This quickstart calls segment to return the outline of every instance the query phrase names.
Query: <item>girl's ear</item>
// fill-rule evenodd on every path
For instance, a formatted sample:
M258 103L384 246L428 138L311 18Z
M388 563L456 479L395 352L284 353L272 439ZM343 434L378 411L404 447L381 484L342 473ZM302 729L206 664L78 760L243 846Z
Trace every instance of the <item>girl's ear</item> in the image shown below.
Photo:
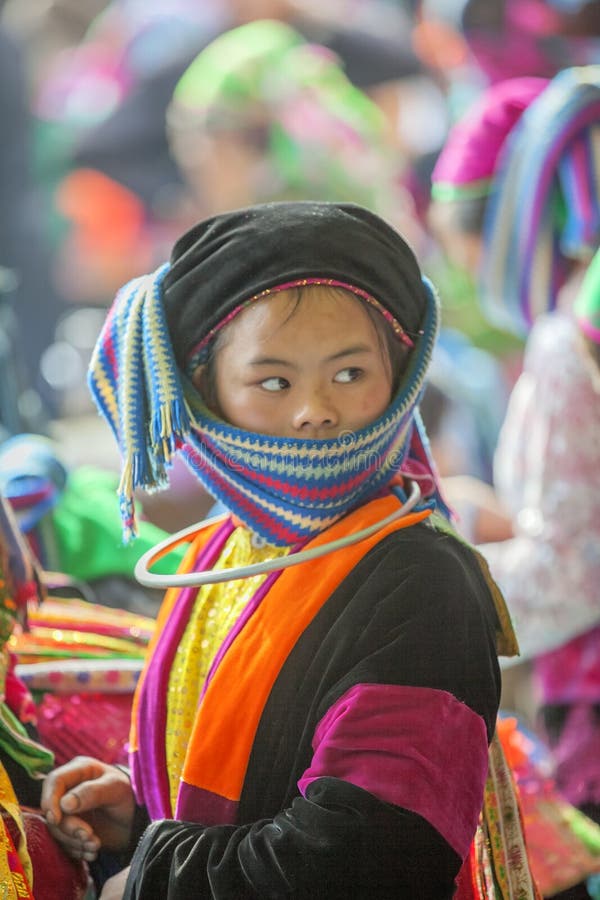
M206 388L206 365L203 364L196 367L192 374L192 378L191 379L194 386L206 402L205 390Z
M192 383L196 389L198 391L202 392L202 377L206 369L206 366L197 366L192 373Z
M200 395L207 408L212 412L218 415L219 413L213 376L212 377L209 364L202 364L197 367L192 374L191 380L193 385Z

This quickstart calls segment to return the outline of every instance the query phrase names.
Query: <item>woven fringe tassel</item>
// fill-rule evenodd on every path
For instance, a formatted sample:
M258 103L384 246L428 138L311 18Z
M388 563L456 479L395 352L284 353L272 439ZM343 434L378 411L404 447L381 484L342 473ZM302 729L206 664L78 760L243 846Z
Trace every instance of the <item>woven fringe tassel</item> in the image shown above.
M161 467L170 463L179 443L183 440L190 430L190 416L185 401L174 400L167 404L161 404L152 417L150 430L152 451Z
M133 453L123 464L118 491L119 504L123 530L123 542L127 545L137 534L137 526L135 512L134 492L136 487L149 488L157 485L149 463L149 458L147 454Z

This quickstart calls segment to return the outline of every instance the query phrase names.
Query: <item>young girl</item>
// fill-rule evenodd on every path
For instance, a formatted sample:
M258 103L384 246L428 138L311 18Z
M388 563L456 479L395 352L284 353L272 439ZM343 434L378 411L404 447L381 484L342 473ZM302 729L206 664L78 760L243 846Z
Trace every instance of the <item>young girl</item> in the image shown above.
M459 876L462 897L534 895L506 772L485 785L500 688L497 651L515 653L514 639L500 596L478 556L452 534L444 515L417 408L437 329L438 302L404 239L380 217L351 203L281 202L224 213L199 224L176 243L169 265L128 285L117 297L97 346L90 379L93 391L124 453L121 501L127 534L134 533L132 494L137 485L159 486L175 450L232 514L198 527L173 587L165 596L154 644L136 696L131 737L131 775L91 759L78 759L49 775L41 804L58 840L76 856L93 859L101 848L116 850L130 866L106 884L101 898L268 897L451 898ZM481 814L484 790L493 801L494 860ZM499 895L482 873L495 869ZM507 810L506 833L497 824Z

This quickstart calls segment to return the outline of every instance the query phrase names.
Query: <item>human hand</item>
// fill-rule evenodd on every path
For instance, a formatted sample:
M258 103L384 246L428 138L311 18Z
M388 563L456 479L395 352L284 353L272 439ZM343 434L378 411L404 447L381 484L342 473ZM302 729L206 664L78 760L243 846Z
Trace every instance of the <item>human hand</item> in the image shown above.
M99 900L122 900L124 894L125 886L130 867L128 867L106 881L100 895Z
M135 808L135 801L130 781L126 774L119 768L89 757L76 757L68 763L49 773L44 780L40 805L52 834L70 856L77 859L94 860L100 848L116 851L124 850L128 844Z

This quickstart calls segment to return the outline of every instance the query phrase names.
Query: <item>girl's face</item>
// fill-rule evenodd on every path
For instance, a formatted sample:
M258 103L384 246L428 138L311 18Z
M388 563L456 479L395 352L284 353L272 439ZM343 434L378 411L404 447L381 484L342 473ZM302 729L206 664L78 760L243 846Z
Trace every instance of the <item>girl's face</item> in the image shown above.
M316 286L305 290L299 302L296 291L282 291L243 310L223 331L216 351L213 402L208 401L215 413L231 424L242 429L273 436L325 439L363 428L382 414L390 403L392 390L392 371L384 341L361 301L351 295ZM194 383L202 394L204 366L194 373Z

